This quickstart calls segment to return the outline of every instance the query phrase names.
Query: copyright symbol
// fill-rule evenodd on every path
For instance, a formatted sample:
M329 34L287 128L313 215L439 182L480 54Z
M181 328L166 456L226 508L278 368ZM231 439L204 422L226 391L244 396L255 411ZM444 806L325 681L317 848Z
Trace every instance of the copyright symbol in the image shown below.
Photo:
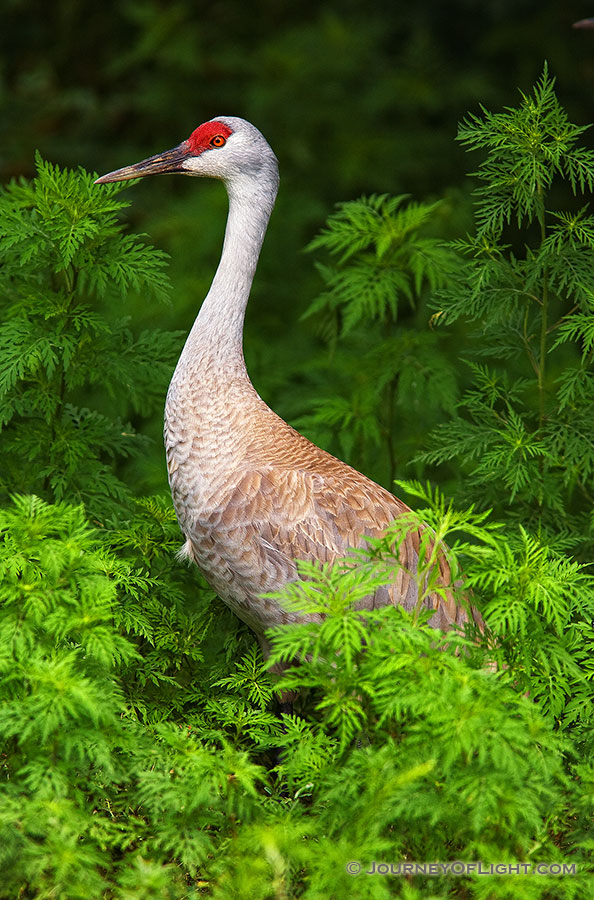
M346 872L352 875L356 875L360 873L361 869L361 864L356 861L352 861L346 864Z

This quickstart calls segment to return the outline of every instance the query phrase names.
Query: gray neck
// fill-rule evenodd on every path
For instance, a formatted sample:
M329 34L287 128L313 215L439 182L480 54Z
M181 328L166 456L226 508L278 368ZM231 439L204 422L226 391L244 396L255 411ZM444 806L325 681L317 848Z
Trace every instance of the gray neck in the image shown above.
M242 341L245 312L261 248L278 189L278 173L271 167L255 176L242 174L230 179L226 184L229 197L229 210L221 259L211 286L189 335L178 364L178 371L206 364L245 372Z

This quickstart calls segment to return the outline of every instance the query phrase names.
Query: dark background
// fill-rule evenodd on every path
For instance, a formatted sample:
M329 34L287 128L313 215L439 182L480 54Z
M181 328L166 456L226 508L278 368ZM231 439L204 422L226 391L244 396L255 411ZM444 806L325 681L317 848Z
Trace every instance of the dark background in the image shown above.
M34 173L34 150L62 166L81 166L102 173L178 144L199 123L218 114L238 115L253 121L267 137L281 161L281 191L265 246L246 322L246 359L256 387L278 412L297 423L322 391L329 394L327 352L312 323L299 318L322 287L311 256L301 252L337 202L374 192L407 193L417 199L446 198L440 212L442 237L456 236L471 227L469 170L476 164L454 140L458 121L481 104L492 110L517 103L519 89L529 92L547 60L561 100L573 121L586 125L594 116L594 31L572 29L572 22L594 13L586 2L503 0L398 3L324 2L167 2L131 0L35 2L7 1L2 11L0 88L2 135L0 158L1 180ZM129 223L171 254L174 295L170 308L147 306L142 297L131 297L129 310L134 327L158 326L187 331L210 282L220 252L227 202L221 185L178 178L147 179L130 192ZM148 489L165 485L158 418L142 427L155 435L154 459L140 475Z

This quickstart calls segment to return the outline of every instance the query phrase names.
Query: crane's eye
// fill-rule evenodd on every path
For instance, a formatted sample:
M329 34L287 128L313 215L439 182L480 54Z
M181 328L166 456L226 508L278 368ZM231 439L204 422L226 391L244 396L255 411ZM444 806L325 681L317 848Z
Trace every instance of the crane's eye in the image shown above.
M210 146L214 148L221 148L226 144L226 140L224 136L220 135L215 135L210 142Z

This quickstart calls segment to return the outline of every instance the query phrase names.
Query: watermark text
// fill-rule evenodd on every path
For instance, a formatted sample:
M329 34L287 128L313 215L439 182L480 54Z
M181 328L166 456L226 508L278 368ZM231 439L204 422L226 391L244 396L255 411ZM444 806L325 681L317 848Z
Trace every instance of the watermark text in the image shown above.
M406 862L390 863L382 861L372 861L366 865L354 860L346 864L346 872L352 875L361 875L416 876L414 875L437 876L449 875L454 876L476 875L480 876L491 875L552 875L556 876L577 875L577 864L573 863L538 862L534 863L493 863L456 861L444 863L440 862Z

